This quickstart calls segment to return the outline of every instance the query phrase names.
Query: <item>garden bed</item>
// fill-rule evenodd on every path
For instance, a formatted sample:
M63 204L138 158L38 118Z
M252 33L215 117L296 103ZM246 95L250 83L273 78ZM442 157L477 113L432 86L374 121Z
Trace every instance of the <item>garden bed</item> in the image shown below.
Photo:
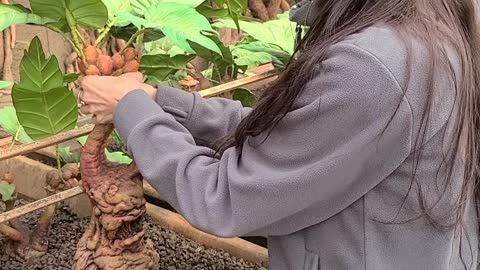
M154 218L148 216L146 225L147 227L147 237L153 241L156 249L160 255L160 264L159 269L213 269L217 270L226 269L249 269L254 270L267 269L259 264L248 262L243 259L234 257L226 252L205 247L201 244L174 232L158 226ZM6 242L6 238L0 235L0 248L2 251L0 255L0 264L3 270L63 270L70 269L73 262L76 245L83 232L88 222L88 218L80 218L71 211L68 206L64 205L57 211L54 223L51 225L50 236L49 250L47 254L38 258L32 259L28 262L23 262L8 256L3 252ZM23 217L30 226L34 226L40 211L36 211ZM20 203L24 203L27 201L21 200Z

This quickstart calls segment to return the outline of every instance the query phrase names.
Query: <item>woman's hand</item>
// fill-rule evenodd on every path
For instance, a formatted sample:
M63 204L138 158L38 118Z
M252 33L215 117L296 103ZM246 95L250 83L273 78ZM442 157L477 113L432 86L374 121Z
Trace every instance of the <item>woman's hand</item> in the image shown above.
M157 90L153 87L144 83L143 82L143 75L138 72L134 73L127 73L117 77L107 76L86 76L81 81L82 92L78 96L84 104L81 108L81 112L85 114L93 114L95 122L101 124L111 123L113 121L113 117L117 104L125 95L134 90L142 89L148 93L153 98L155 97Z

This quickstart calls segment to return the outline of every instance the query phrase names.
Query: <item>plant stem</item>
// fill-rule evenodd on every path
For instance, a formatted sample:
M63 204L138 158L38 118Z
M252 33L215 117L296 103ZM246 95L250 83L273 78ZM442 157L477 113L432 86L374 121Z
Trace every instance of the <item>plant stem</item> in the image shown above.
M131 36L131 37L127 42L127 43L124 48L123 48L121 52L123 53L126 48L127 48L135 42L138 36L149 32L153 30L148 28L144 28L139 30Z
M3 223L1 224L0 225L0 233L1 233L6 236L10 239L14 241L21 241L23 240L22 235L19 231Z
M61 175L62 175L61 166L61 162L59 152L59 146L57 143L56 148L56 157L57 167L60 174Z
M20 127L18 127L14 137L13 136L12 142L10 146L10 149L12 149L16 143L17 143L20 130Z
M82 48L82 44L80 42L80 38L75 19L71 13L68 9L65 9L65 14L69 28L70 28L72 37L73 37L73 42L74 46L78 49L77 53L86 67L88 66L85 56L81 48Z
M111 28L112 28L114 23L115 23L115 20L110 20L109 22L103 30L98 37L95 42L95 46L97 47L101 47L105 41L106 40L107 40L106 38L110 32Z
M82 50L81 47L77 46L72 40L71 38L70 38L64 33L59 29L53 26L49 25L46 27L58 33L70 44L73 49L82 60L82 62L86 63L86 60Z
M140 33L142 34L139 34L136 41L136 45L138 53L138 60L140 63L142 54L143 46L143 41L145 33Z
M78 37L81 42L81 43L83 46L84 48L86 45L86 43L84 38L80 32L79 32L78 28L75 27L75 33L77 37Z

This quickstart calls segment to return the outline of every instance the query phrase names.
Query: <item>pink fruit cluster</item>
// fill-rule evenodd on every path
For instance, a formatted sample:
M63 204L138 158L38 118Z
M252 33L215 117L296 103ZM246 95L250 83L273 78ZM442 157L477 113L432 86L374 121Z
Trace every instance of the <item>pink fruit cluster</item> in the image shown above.
M88 46L83 49L84 54L88 65L86 67L80 58L77 60L79 68L81 73L86 75L115 76L130 72L135 72L139 70L138 54L136 48L129 48L125 49L122 53L117 53L111 57L107 55L104 55L100 49L93 46Z

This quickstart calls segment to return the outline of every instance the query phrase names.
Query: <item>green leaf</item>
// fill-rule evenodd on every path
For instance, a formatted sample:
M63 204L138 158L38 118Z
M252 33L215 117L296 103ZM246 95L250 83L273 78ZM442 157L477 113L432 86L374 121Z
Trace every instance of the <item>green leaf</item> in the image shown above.
M246 20L251 19L242 15L248 7L247 0L215 0L216 6L217 7L213 7L211 3L207 2L204 2L199 6L196 9L199 13L209 18L222 19L232 19L239 29L238 21L242 20Z
M102 0L30 0L33 13L40 16L54 19L54 22L50 24L65 32L69 32L71 30L68 26L67 18L69 12L78 25L88 29L100 29L106 25L108 18L108 14L107 7L103 4Z
M253 53L258 52L263 52L267 53L272 57L272 61L277 67L284 68L288 63L291 57L289 53L283 50L278 46L264 42L258 41L254 41L252 42L242 43L235 45L235 49L239 48L253 52Z
M178 55L171 57L168 55L144 55L141 59L140 70L143 70L149 76L155 77L157 80L162 81L166 79L170 75L174 74L179 70L185 68L185 65L195 57L194 55Z
M13 82L3 81L0 80L0 90L7 88L13 85Z
M63 76L63 79L64 83L70 83L76 81L80 76L80 74L78 73L74 73L70 74L67 74Z
M29 48L25 53L20 66L20 82L14 85L12 93L12 97L18 119L28 135L35 140L40 139L75 128L78 116L78 111L77 102L72 92L64 84L63 76L55 56L46 59L39 39L36 36L32 41Z
M129 24L123 27L115 27L115 26L111 28L110 32L114 37L126 40L130 39L130 37L134 35L138 30L138 28L132 24ZM153 31L149 31L144 34L144 36L143 41L147 43L153 41L154 41L162 38L166 36L159 30L157 29L150 29Z
M278 46L281 49L285 51L290 55L292 55L294 51L295 30L296 24L288 20L288 18L284 16L279 16L280 19L268 21L263 23L239 21L241 30L245 32L255 39L266 43ZM236 28L235 21L221 19L216 24L215 22L214 27L221 27Z
M190 43L192 47L198 56L208 61L213 64L212 71L212 75L211 79L218 82L222 80L225 75L231 75L235 73L236 69L233 57L230 48L225 46L216 35L212 35L208 37L210 37L217 45L220 49L222 53L221 55L218 54L194 43Z
M144 18L125 12L118 14L121 18L129 21L138 28L142 28L142 27L159 29L174 43L183 50L190 53L194 52L187 41L191 41L220 54L220 50L216 44L209 38L202 34L208 32L214 32L208 20L193 8L188 6L175 3L158 3L158 4L151 6L145 11Z
M21 24L29 24L27 23L42 25L54 20L49 18L39 16L35 14L33 14L27 9L22 6L18 5L12 5L0 4L0 32L12 25Z
M232 51L233 56L234 54L234 59L235 63L239 66L247 66L248 68L252 68L260 65L272 62L272 56L269 54L265 52L254 52L240 48L234 48Z
M211 4L207 2L203 2L201 5L196 8L197 12L198 12L204 16L210 18L215 18L219 19L222 18L226 19L229 18L229 13L228 9L221 7L223 8L213 8Z
M213 68L210 68L206 69L201 72L204 77L210 80L214 79L213 78Z
M88 138L88 135L87 135L77 138L77 142L78 142L83 146L85 146L86 143Z
M130 164L132 161L133 160L124 153L119 151L117 152L109 152L105 147L105 154L108 160L112 162L124 164ZM77 141L83 146L85 146L86 143L88 138L88 135L85 136L77 138Z
M0 193L2 201L7 201L11 200L13 195L15 191L15 187L14 185L6 184L0 184Z
M107 8L108 12L109 24L112 25L121 26L125 26L129 24L129 22L117 17L117 14L121 12L130 12L133 10L131 4L132 0L102 0L102 1Z
M130 164L132 161L132 159L122 152L110 152L106 149L105 148L105 153L108 160L111 162L119 163L124 164Z
M80 161L80 153L76 152L77 153L72 153L70 147L68 146L66 147L59 147L57 150L57 155L59 156L60 160L64 162L65 163L79 163Z
M135 14L142 16L144 16L145 12L152 6L161 3L175 3L190 7L195 8L202 4L205 0L131 0L132 7Z
M118 134L116 130L114 130L111 135L112 135L112 137L117 145L121 148L125 148L126 146L122 139L121 138Z
M78 110L76 100L72 92L66 87L55 88L45 91L39 92L33 91L19 87L15 87L12 95L15 106L17 110L17 117L27 133L32 139L36 140L44 138L73 129L76 125L78 114Z
M241 102L244 107L252 107L254 104L256 100L256 98L254 94L248 90L246 89L236 89L233 94L233 100L237 100Z
M180 48L177 46L166 37L165 37L158 40L146 43L145 43L143 47L148 55L167 54L171 56L169 57L173 57L177 55L185 54L185 51Z
M246 0L215 0L218 6L226 6L228 11L228 16L232 19L235 24L237 29L240 30L240 27L239 20L242 14L243 13L247 10L248 6L248 1Z
M24 144L34 142L27 134L23 128L20 124L17 118L15 108L8 106L0 110L0 125L4 130L6 132L11 136L16 137L19 142Z

